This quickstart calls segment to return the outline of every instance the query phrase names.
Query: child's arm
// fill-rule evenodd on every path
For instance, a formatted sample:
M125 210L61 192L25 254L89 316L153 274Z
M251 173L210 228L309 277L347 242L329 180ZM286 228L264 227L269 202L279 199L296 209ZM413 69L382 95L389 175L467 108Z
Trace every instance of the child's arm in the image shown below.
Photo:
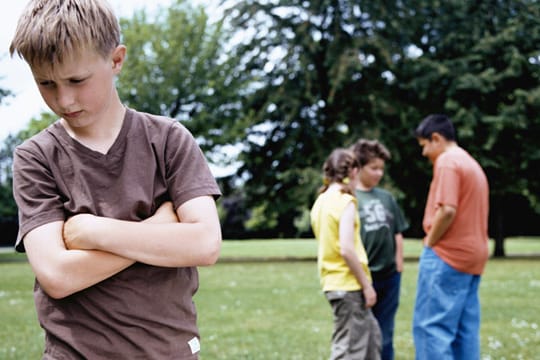
M403 236L401 233L397 233L396 235L395 233L395 240L396 250L395 257L396 267L398 272L403 272L404 257L403 252Z
M126 221L84 214L74 216L67 221L64 230L64 239L68 248L73 249L91 249L100 250L112 253L144 263L157 266L173 267L201 266L215 264L219 255L221 244L221 229L214 199L210 196L201 196L190 200L181 205L176 211L180 223L158 224Z
M24 239L25 249L31 266L43 290L50 296L54 298L62 298L89 287L123 270L133 264L133 260L102 251L72 250L66 250L62 236L63 221L56 221L38 227L29 232ZM178 221L169 203L171 214L167 214L167 203L157 210L155 215L144 221L153 222L171 222Z
M340 251L343 258L362 287L363 292L365 299L366 307L372 307L376 302L376 293L359 260L354 245L355 228L354 227L354 219L357 211L354 202L350 202L346 207L340 219L339 228Z
M456 214L456 207L449 205L440 204L436 211L433 219L431 228L425 238L425 242L428 247L433 247L442 237L446 232L453 222L455 218Z
M116 255L99 251L67 250L62 239L62 221L56 221L38 227L29 232L24 239L25 249L31 266L43 290L50 296L57 299L65 297L95 284L130 266L134 261L120 257Z

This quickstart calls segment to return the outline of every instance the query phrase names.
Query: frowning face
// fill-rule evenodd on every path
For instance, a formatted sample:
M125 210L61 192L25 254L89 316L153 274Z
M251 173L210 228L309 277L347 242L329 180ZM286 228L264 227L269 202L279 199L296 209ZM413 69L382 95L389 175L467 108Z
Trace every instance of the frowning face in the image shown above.
M110 57L104 58L94 51L85 49L75 56L66 58L62 63L52 66L48 64L32 68L32 72L42 97L51 110L65 121L69 127L74 128L90 127L106 121L108 112L115 97L114 78L119 73L123 60L122 49L118 55L119 47L113 51Z

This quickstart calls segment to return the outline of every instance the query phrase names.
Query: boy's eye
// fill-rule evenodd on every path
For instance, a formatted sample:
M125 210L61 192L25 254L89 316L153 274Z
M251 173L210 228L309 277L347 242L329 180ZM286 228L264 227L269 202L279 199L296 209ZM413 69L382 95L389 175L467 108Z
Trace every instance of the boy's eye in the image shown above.
M54 83L51 81L40 81L39 84L41 86L48 87L53 85Z
M72 79L69 81L73 84L77 84L81 83L86 79Z

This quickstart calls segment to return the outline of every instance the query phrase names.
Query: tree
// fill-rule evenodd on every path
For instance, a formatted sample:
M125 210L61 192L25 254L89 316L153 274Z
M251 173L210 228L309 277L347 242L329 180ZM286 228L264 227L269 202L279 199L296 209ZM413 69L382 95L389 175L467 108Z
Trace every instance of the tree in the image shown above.
M456 122L460 143L482 163L490 180L492 196L491 230L497 240L496 255L501 254L502 240L508 233L504 228L496 229L509 200L519 196L527 198L531 206L538 211L538 178L532 175L538 165L539 151L536 142L539 125L538 109L539 99L539 3L531 0L511 1L498 0L437 2L424 0L386 2L325 0L307 2L294 0L266 1L245 0L236 2L229 12L234 26L251 35L237 49L242 58L239 69L253 77L253 85L243 98L245 134L243 141L242 167L239 175L245 180L246 201L252 209L258 209L261 219L276 220L276 231L268 230L269 235L292 234L294 219L303 214L312 201L320 176L320 166L330 149L352 142L361 136L378 137L391 149L394 159L388 166L389 186L395 189L413 225L412 233L421 234L420 224L431 171L429 164L421 156L411 133L423 116L433 112L448 112ZM259 226L265 221L255 221Z
M452 115L458 130L458 141L475 156L486 170L491 190L491 209L490 234L495 237L495 256L504 256L504 238L516 230L504 222L508 219L519 220L511 215L518 210L512 205L522 204L520 197L527 199L531 208L540 215L539 180L534 174L540 163L540 152L535 140L540 134L540 119L538 112L540 105L540 52L538 46L540 39L540 4L535 1L464 1L442 2L422 1L399 3L405 6L395 11L402 17L392 23L409 24L399 28L400 36L396 42L402 50L393 54L398 61L391 63L390 71L396 76L392 85L394 101L400 104L400 116L411 119L410 124L431 112L444 112ZM418 181L413 178L396 177L404 167L396 167L393 175L402 190L410 194L418 194ZM380 34L383 39L398 29L385 28ZM407 56L411 49L415 50L415 56ZM418 165L414 165L415 171L421 172ZM390 17L386 17L385 23L390 24Z
M13 145L13 136L8 136L5 140L4 146L0 150L0 217L13 213L11 189L11 171L10 162L11 154L10 150ZM11 90L0 88L0 106L6 97L12 96Z
M202 7L192 7L186 0L177 0L168 8L160 8L151 20L144 9L135 13L132 19L120 19L124 41L128 49L127 61L118 80L118 88L121 99L137 110L171 117L183 122L198 139L201 146L207 152L214 151L209 156L212 161L227 163L229 159L219 156L219 146L231 143L230 138L242 129L240 125L235 123L239 109L238 92L242 85L241 78L234 70L233 66L235 60L232 51L227 54L224 46L227 42L229 34L223 27L223 21L212 22Z
M262 227L266 224L267 236L293 236L298 233L295 224L305 223L305 215L313 201L321 181L321 167L324 159L334 147L345 146L360 135L379 134L381 125L376 123L372 114L379 101L378 92L384 85L382 62L375 60L384 55L372 36L374 24L369 19L358 13L358 6L346 1L279 1L265 2L248 0L236 3L228 12L234 27L252 35L239 45L237 52L243 56L239 66L240 70L252 76L253 85L243 99L244 116L241 122L246 125L245 136L239 140L243 144L242 163L239 174L245 181L246 200L250 209L256 209L259 220L250 222ZM276 226L268 227L268 220Z

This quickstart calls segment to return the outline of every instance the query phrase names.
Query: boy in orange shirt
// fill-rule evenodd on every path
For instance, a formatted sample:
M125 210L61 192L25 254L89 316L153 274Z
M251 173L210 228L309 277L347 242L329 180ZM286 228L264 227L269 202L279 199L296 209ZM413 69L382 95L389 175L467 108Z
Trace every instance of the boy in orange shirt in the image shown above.
M424 215L423 226L426 233L424 240L424 249L420 259L417 292L413 323L413 332L417 360L428 359L480 359L479 337L480 319L480 307L478 293L480 278L488 258L488 234L487 229L489 202L489 191L487 179L481 167L475 159L457 144L453 124L446 115L433 114L426 117L416 129L415 134L422 149L422 155L428 158L433 164L433 176Z

